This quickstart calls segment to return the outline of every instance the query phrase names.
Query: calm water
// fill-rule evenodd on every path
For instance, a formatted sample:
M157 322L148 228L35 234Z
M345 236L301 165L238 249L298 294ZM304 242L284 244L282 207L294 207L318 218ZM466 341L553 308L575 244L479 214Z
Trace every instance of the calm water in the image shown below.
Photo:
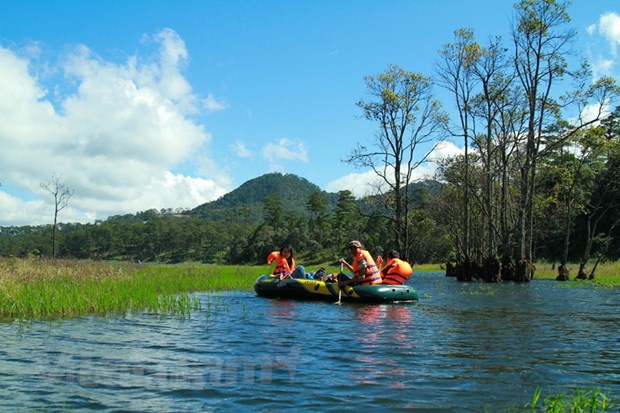
M537 385L546 393L598 386L617 399L620 395L620 290L601 290L590 288L563 288L554 281L535 281L529 284L465 284L428 272L410 281L421 295L418 305L365 305L300 302L259 298L252 293L231 293L199 296L203 308L186 319L145 314L109 318L87 317L64 321L0 324L0 412L90 410L152 412L223 411L373 411L379 406L391 411L403 409L425 412L497 411L528 402Z

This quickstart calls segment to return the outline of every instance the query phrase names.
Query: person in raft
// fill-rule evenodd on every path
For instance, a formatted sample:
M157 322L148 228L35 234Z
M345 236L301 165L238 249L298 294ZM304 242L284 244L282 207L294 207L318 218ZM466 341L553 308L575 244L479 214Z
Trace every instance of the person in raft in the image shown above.
M267 258L267 264L271 264L275 259L276 263L273 274L281 279L290 278L305 278L306 276L304 267L300 265L296 266L293 247L289 244L285 244L279 251L274 251L269 254Z
M385 266L381 271L382 282L383 284L398 285L402 285L413 273L412 269L409 263L400 259L398 251L392 250L387 253L387 262Z
M353 285L367 285L382 284L380 273L370 253L364 249L359 241L353 240L348 243L349 250L354 258L352 266L343 258L338 261L354 273L351 278L343 274L343 277L339 278L338 286Z

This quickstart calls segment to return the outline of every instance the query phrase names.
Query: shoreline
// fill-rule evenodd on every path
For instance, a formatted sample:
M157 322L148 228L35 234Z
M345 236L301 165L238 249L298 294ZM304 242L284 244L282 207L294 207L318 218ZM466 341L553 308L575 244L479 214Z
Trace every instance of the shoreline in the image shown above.
M1 258L0 263L0 321L71 318L76 316L148 311L186 316L201 305L191 294L197 292L238 291L252 291L255 280L261 275L270 272L270 266L211 265L195 263L165 264L142 264L80 260L39 260ZM599 266L599 274L592 281L563 281L562 286L592 286L606 288L620 288L619 263L606 263ZM534 280L555 280L556 274L550 264L538 263ZM415 264L413 278L417 272L444 272L439 264ZM337 273L340 268L323 264L329 273ZM569 269L576 273L576 265L569 265Z

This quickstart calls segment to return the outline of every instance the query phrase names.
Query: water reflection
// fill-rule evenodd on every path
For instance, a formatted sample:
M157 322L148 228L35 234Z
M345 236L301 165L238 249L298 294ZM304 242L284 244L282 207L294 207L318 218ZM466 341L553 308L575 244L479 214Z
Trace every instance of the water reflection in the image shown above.
M416 327L413 318L413 308L406 306L394 305L387 307L387 319L391 321L391 330L393 341L396 346L403 350L408 350L414 347L415 341L415 329Z
M291 300L277 299L272 299L267 301L269 309L269 314L270 316L282 319L289 319L293 318L295 309L297 304L296 302Z
M358 374L351 374L350 379L358 385L377 386L381 388L387 386L392 389L407 389L407 381L410 375L404 357L405 353L411 349L414 341L413 336L414 327L412 313L415 309L415 305L390 305L360 305L353 308L354 314L359 323L359 331L355 334L359 341L359 348L352 353L355 358L355 367L351 370Z

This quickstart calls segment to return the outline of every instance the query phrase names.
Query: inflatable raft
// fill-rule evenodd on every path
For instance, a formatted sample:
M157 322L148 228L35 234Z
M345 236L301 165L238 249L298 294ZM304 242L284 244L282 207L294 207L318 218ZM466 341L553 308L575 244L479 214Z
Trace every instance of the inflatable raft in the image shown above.
M418 295L413 287L406 285L379 285L345 286L341 288L336 283L310 279L287 278L283 280L269 275L262 275L256 281L254 287L257 296L272 298L285 298L307 300L313 300L338 301L340 292L341 301L382 303L397 302L413 302L418 301Z

